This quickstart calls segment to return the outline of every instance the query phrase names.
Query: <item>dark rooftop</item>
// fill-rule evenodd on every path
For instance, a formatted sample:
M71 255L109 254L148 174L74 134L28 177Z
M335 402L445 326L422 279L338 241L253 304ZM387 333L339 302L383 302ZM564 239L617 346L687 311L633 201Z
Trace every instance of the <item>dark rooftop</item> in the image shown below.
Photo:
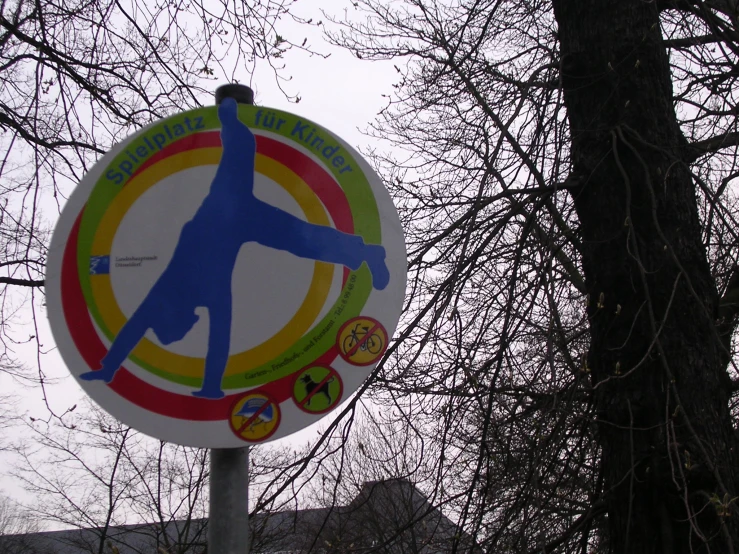
M424 495L408 480L367 481L357 495L347 506L261 513L250 519L252 554L264 553L277 554L318 552L329 553L350 552L354 553L377 552L405 554L431 554L449 552L457 535L457 552L472 552L471 540L464 534L459 535L455 525L428 501ZM79 529L0 536L0 554L206 554L207 519L191 519L158 524L153 523L102 528Z

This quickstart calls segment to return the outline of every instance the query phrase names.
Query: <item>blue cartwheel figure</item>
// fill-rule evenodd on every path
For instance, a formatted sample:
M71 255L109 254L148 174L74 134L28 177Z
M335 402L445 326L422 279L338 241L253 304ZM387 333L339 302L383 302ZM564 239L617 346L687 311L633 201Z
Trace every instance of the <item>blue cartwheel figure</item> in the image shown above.
M81 374L83 380L111 382L121 365L150 328L164 345L184 339L199 319L195 311L198 307L207 308L210 324L204 376L201 389L192 395L213 399L224 397L221 382L229 356L232 315L232 275L239 251L244 243L251 242L313 260L342 265L356 271L365 262L372 276L373 287L381 291L387 286L390 276L385 260L384 246L364 243L362 237L342 232L331 227L308 223L255 197L253 192L255 167L256 143L254 135L238 118L238 106L234 99L226 97L218 107L223 153L209 192L193 217L183 227L171 260L161 275L115 338L99 369Z

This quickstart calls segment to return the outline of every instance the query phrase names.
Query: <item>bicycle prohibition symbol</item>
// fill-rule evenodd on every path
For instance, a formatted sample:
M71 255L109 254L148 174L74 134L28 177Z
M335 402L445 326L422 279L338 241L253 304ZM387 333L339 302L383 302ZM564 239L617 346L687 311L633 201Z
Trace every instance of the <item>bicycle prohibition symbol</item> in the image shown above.
M368 365L374 363L384 353L388 339L387 331L376 319L361 316L349 320L343 325L338 334L339 351L342 358L353 365Z

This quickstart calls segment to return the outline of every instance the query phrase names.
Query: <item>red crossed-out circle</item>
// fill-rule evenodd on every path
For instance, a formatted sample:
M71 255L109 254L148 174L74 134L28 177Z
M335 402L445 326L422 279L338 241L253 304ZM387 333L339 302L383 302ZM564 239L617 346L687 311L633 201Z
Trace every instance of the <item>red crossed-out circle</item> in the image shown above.
M343 382L339 373L328 363L322 364L317 361L306 366L292 376L291 383L292 396L296 406L303 411L310 414L324 414L334 409L343 398L344 390ZM338 380L339 392L337 398L333 400L324 410L311 410L306 407L312 397L319 393L323 385L329 382L332 378ZM300 402L295 397L294 389L300 377L310 370L315 368L325 369L328 373L320 382L316 383L311 393L306 395ZM340 351L334 346L330 351L336 352L334 357L339 355Z
M156 387L141 379L123 366L117 371L109 386L118 394L129 401L151 412L183 420L213 421L229 418L234 395L228 395L218 400L199 398L167 391ZM68 237L63 257L61 281L62 305L68 329L77 349L85 362L91 368L97 368L108 350L100 339L92 322L81 288L77 264L77 253L79 226L84 212L83 208L77 218ZM329 213L337 229L347 233L354 233L354 225L350 206L342 189L326 170L308 156L284 143L261 135L255 135L258 153L266 156L282 164L301 177L319 198ZM179 153L200 148L221 147L220 131L209 131L188 136L173 143L147 160L138 170L137 174L153 164ZM292 375L266 384L249 392L270 394L279 403L288 398L292 392L281 381L291 382ZM333 347L313 363L331 363L339 352ZM348 269L344 269L344 282L348 275Z

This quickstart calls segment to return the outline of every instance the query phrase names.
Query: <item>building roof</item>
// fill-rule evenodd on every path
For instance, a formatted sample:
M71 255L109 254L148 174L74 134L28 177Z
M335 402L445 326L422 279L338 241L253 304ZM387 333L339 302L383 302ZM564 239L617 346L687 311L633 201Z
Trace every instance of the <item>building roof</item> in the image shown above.
M465 534L459 534L455 525L437 509L433 507L419 490L407 480L366 481L357 495L348 505L314 509L282 511L258 514L250 520L252 554L296 553L383 552L403 554L433 554L451 551L456 538L456 552L472 552L471 542ZM0 553L9 554L206 554L207 519L173 521L159 525L153 523L102 528L93 528L43 532L24 535L7 535L0 538Z

